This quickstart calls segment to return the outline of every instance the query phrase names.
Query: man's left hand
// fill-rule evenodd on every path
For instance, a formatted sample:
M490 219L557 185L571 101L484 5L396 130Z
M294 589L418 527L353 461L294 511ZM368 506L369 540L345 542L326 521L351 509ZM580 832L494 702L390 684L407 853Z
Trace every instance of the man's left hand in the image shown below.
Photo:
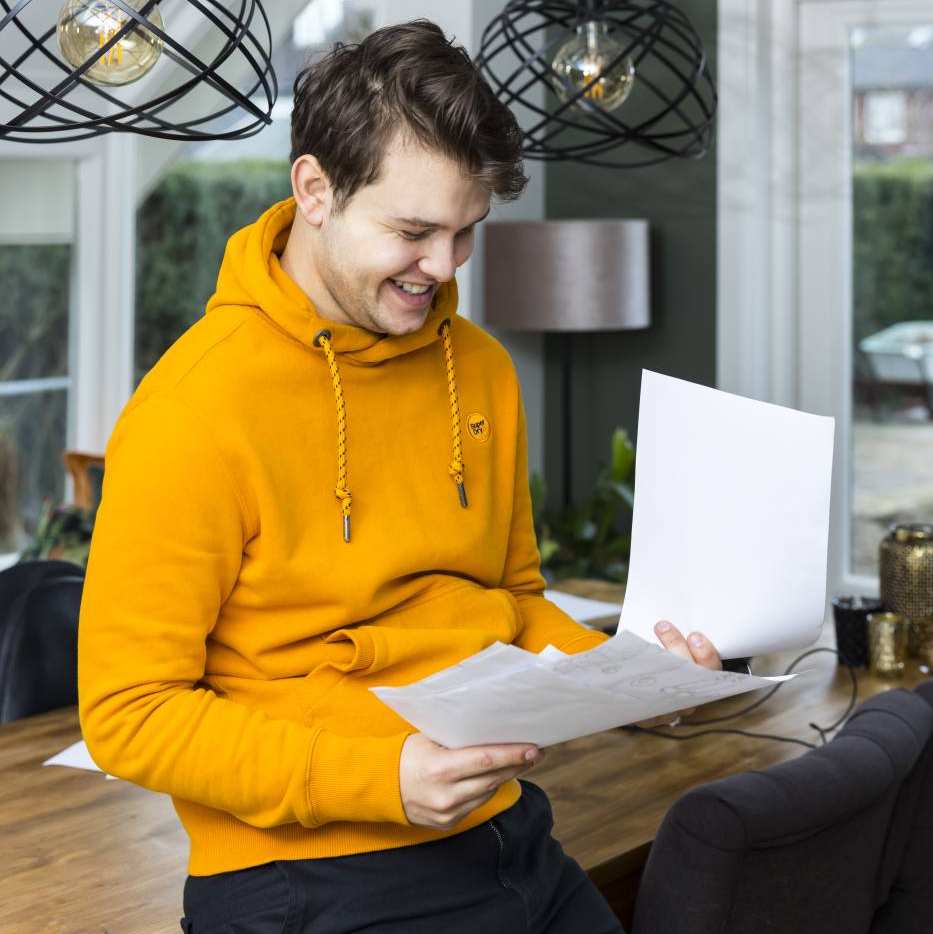
M714 645L701 633L695 632L686 637L669 621L660 621L655 626L655 633L665 649L710 670L722 670L722 663L719 654ZM692 708L640 722L634 725L645 728L673 725L682 717L691 715L697 708Z

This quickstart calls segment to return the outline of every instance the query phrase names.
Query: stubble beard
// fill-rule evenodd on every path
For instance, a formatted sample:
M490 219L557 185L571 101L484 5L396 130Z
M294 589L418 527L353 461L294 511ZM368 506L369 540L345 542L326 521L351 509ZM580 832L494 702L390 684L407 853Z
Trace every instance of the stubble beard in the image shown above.
M327 275L320 277L333 302L350 324L378 333L384 333L378 307L378 295L375 300L375 308L367 299L365 294L353 285L352 280L336 262L328 262Z

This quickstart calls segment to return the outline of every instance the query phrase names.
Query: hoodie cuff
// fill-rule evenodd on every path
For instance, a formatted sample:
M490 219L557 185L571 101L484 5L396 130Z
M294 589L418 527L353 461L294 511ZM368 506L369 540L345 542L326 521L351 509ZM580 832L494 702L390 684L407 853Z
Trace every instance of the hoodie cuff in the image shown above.
M311 751L307 789L312 826L338 821L371 822L387 822L410 826L401 798L399 765L402 746L411 732L384 737L347 737L321 730L316 737Z
M590 630L575 637L558 647L560 651L570 655L578 654L594 648L611 638L608 634L598 630Z

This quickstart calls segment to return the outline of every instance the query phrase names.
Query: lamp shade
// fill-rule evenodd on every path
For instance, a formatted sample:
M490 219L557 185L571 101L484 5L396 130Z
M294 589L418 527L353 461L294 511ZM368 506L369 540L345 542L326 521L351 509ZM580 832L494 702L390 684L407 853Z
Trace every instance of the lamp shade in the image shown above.
M649 227L646 219L592 220L489 222L485 229L485 323L505 330L575 332L639 329L650 326L649 259Z

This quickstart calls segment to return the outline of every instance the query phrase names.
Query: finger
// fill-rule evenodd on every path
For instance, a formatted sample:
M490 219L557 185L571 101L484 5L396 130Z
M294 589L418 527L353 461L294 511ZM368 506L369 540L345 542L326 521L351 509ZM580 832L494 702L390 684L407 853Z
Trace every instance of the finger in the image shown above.
M501 785L531 768L531 763L520 767L507 768L488 773L483 777L468 779L438 793L431 811L431 819L436 826L448 828L457 824L468 814L492 798L496 793Z
M718 652L713 644L702 633L692 632L687 640L688 647L693 659L698 665L711 670L722 670L722 662Z
M657 623L654 628L658 638L665 649L689 661L693 661L693 657L686 640L680 631L668 621L662 620Z
M480 776L470 778L459 782L455 785L456 793L464 801L489 793L493 793L504 783L525 773L533 767L533 763L526 763L522 766L507 768L493 771Z
M445 765L445 772L451 781L456 781L473 776L477 776L501 769L513 767L523 767L541 760L542 754L537 746L526 744L500 744L494 745L467 747L455 750L449 750L449 758Z
M455 826L465 819L468 815L489 801L494 795L498 789L492 791L463 803L452 813L438 816L437 825L442 828L449 829Z

